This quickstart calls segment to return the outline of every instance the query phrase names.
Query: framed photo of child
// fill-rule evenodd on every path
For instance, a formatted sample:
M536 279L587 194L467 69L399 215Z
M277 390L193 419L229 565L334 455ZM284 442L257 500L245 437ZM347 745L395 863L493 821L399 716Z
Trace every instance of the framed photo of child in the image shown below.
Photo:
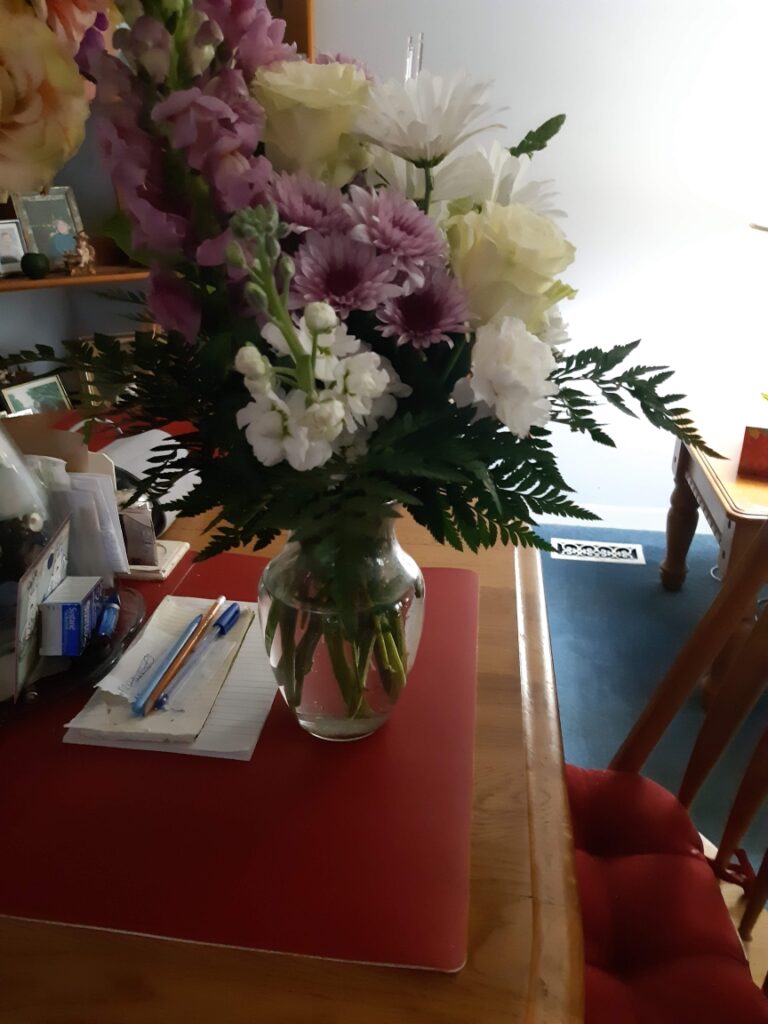
M54 269L63 269L65 253L76 252L76 237L83 227L73 190L66 186L51 187L46 193L17 194L12 196L14 209L19 219L28 250L45 254Z
M16 220L0 220L0 277L21 273L20 261L26 251L21 232L20 222Z

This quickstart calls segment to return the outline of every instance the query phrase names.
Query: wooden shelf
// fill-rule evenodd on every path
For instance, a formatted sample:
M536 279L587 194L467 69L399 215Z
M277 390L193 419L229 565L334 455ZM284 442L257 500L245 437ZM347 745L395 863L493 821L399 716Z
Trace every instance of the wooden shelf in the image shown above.
M0 278L0 293L62 287L90 287L146 281L150 272L143 268L134 267L104 266L98 268L94 275L71 276L65 273L54 272L39 280L35 280L20 276Z

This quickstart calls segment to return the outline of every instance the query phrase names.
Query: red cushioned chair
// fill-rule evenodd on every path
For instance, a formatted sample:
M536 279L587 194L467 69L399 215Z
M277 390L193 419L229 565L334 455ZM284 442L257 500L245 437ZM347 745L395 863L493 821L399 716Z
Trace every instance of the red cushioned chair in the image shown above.
M750 897L740 930L746 938L768 893L768 857L755 880L742 856L735 868L729 861L768 789L768 732L757 748L737 794L716 859L710 864L686 809L768 679L768 609L760 616L725 674L722 686L713 696L677 797L638 773L663 732L750 609L759 585L768 579L768 525L762 529L744 559L729 574L710 610L690 637L606 772L568 767L567 776L584 938L585 966L585 1024L768 1024L768 999L752 981L743 949L720 892L717 876L741 882Z

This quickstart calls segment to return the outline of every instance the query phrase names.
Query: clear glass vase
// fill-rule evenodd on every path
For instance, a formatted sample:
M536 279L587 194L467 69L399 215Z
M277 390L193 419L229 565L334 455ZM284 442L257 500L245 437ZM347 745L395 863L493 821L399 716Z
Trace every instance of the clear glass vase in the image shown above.
M283 697L302 728L318 738L343 742L369 736L388 720L400 696L416 656L422 630L425 594L423 576L414 560L399 546L391 518L384 519L376 535L350 549L350 557L330 558L325 546L301 544L292 539L264 570L259 587L259 614L270 662Z

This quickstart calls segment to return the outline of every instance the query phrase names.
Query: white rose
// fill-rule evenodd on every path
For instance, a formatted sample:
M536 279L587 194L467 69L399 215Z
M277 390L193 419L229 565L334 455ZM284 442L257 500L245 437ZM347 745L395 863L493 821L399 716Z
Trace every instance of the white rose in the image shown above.
M325 333L331 331L338 325L339 321L337 314L331 305L326 302L317 301L308 303L304 309L304 321L308 330L313 333Z
M526 330L525 326L519 319L509 317L496 324L487 325L478 329L472 353L472 374L468 380L459 381L454 392L454 399L460 407L469 404L470 399L479 405L481 415L488 409L517 436L526 437L532 426L543 426L551 416L549 397L557 393L557 387L548 379L555 368L556 362L550 347Z
M452 217L447 223L447 234L451 251L451 264L459 283L466 292L471 312L483 323L505 316L516 316L523 320L530 330L536 330L546 309L564 295L563 287L555 277L572 262L575 250L552 220L518 203L504 206L489 201L482 210Z
M288 61L260 69L252 85L252 92L265 110L267 118L264 136L267 157L278 170L293 172L302 170L337 187L348 183L368 162L367 150L351 133L358 115L367 102L369 86L365 73L354 65L334 63L322 65L301 61Z

